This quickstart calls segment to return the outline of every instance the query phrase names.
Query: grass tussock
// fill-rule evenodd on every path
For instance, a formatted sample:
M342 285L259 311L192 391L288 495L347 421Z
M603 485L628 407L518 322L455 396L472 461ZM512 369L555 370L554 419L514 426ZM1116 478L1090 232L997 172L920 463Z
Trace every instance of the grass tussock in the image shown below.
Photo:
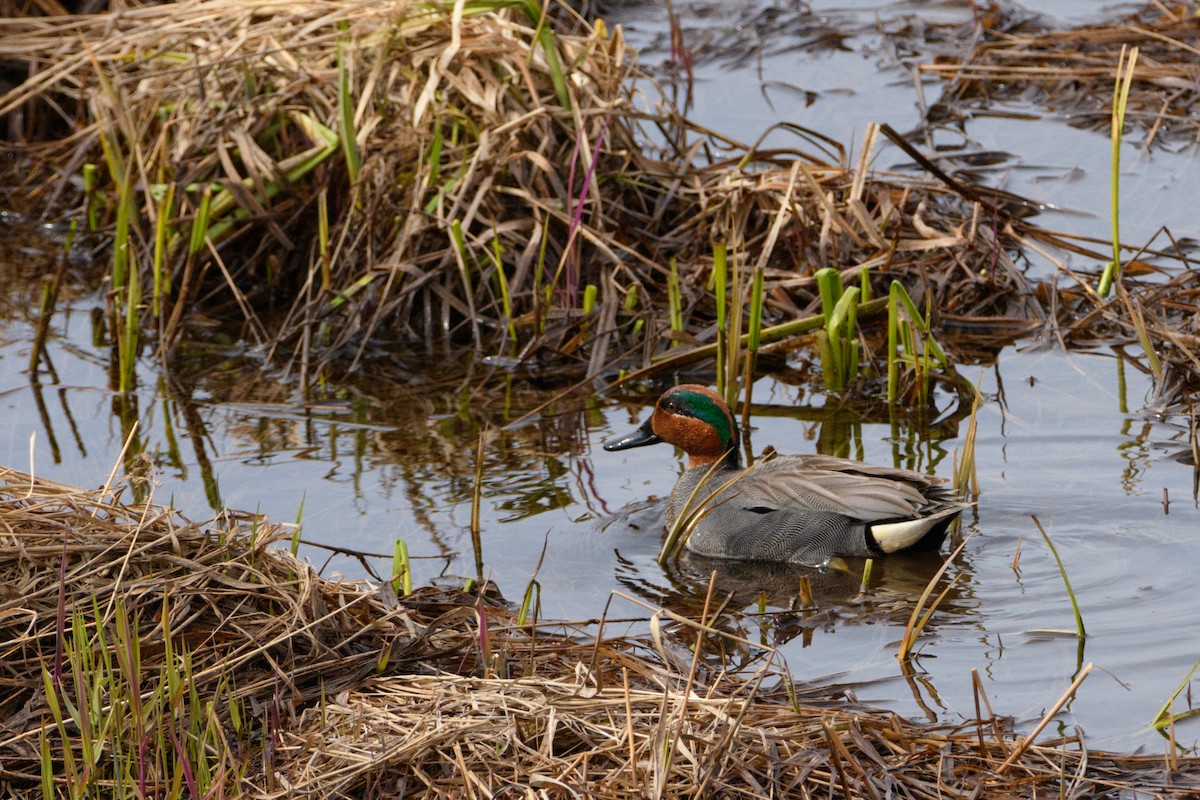
M113 245L108 323L117 389L133 389L133 360L154 348L166 359L215 317L274 361L307 376L353 368L395 350L458 342L513 365L578 381L625 369L635 379L727 353L726 367L755 362L732 357L749 344L847 363L823 372L826 388L845 397L888 397L890 405L927 406L931 378L971 395L953 369L1040 327L1045 335L1131 346L1130 359L1154 375L1161 405L1179 404L1200 385L1192 300L1199 286L1183 241L1155 250L1108 243L1125 264L1115 301L1097 295L1095 274L1068 266L1066 252L1100 265L1114 260L1095 242L1065 237L1032 225L1035 204L947 172L890 128L869 129L857 154L811 130L782 125L792 141L769 148L737 142L692 124L642 75L619 30L587 22L565 5L477 0L441 7L403 1L213 0L73 16L0 18L0 62L14 79L0 100L28 193ZM1143 85L1173 86L1164 62L1186 71L1192 23L1166 12L1138 22L1053 36L1011 33L983 45L953 73L977 89L986 76L1025 74L970 67L1009 52L1043 54L1071 46L1096 63L1097 96L1107 96L1118 45L1132 37L1142 49L1129 98L1129 119L1145 119ZM836 350L826 345L830 321L815 277L828 267L859 294ZM880 131L929 177L889 172L875 164ZM1033 78L1076 85L1093 67L1068 63L1061 71L1027 70ZM1028 258L1058 260L1061 281L1036 283L1025 276ZM882 298L900 290L912 300L900 317L887 321ZM741 318L752 280L762 283L754 320ZM721 302L717 272L733 275Z
M1087 750L1077 738L1032 743L1009 735L1000 719L979 720L956 730L916 726L892 715L825 702L819 707L793 691L772 660L752 675L724 672L716 641L747 648L718 631L680 618L667 618L654 639L596 638L580 625L517 625L513 610L489 596L421 588L402 600L385 589L321 578L275 543L289 534L262 519L232 515L198 525L155 505L122 505L111 492L77 490L5 470L0 496L0 678L3 682L0 775L12 797L232 797L491 796L514 791L547 798L573 789L604 798L658 796L829 795L845 797L1034 796L1057 793L1065 781L1088 796L1185 794L1196 789L1188 759L1176 758L1170 775L1159 756L1116 756Z
M120 223L143 296L136 310L165 353L185 334L189 315L198 310L240 321L244 336L306 370L333 362L345 368L396 339L469 341L496 355L549 358L594 375L616 363L644 363L673 344L710 342L716 312L711 283L715 247L764 272L765 326L819 313L816 271L833 265L850 284L866 269L878 297L895 278L949 316L1030 316L1007 225L1025 212L1011 197L874 171L872 140L856 155L812 132L793 128L793 147L764 149L731 141L689 123L643 81L619 31L587 24L557 4L471 2L444 8L405 2L214 2L137 6L106 15L0 19L0 59L28 76L0 98L0 113L21 111L20 152L29 159L37 190L47 205L90 208L102 230ZM678 301L674 314L665 314L672 262L677 263ZM84 192L84 165L94 165Z

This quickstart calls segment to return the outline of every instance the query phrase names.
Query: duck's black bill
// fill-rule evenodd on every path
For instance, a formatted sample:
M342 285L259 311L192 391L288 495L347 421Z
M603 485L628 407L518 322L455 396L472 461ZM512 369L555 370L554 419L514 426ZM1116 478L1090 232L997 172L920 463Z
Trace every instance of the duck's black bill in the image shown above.
M636 430L624 436L605 443L602 447L607 451L617 451L655 444L662 442L661 438L652 431L652 417Z

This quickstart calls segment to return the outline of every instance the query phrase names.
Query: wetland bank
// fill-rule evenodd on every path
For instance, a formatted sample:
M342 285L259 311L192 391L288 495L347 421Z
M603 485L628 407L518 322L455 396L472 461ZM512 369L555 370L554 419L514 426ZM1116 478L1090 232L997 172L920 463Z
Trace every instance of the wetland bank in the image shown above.
M22 794L359 794L448 796L586 791L599 796L823 792L850 796L1187 794L1196 785L1188 671L1196 660L1189 532L1195 529L1195 291L1185 193L1195 135L1188 85L1195 9L1163 6L1069 24L1002 6L924 19L886 4L867 22L850 10L746 8L743 26L701 8L655 29L652 9L609 10L601 27L560 6L462 4L439 11L393 3L193 3L85 17L13 16L0 22L8 151L22 166L6 195L24 217L6 217L5 463L40 475L5 474L6 686L3 780ZM637 421L664 384L697 380L737 384L751 359L728 345L752 327L749 296L761 273L763 334L749 394L753 448L848 455L950 475L964 446L974 383L984 395L974 447L981 498L962 533L971 537L933 593L952 585L903 663L896 644L941 558L879 561L861 597L861 563L806 575L813 601L802 600L797 573L682 560L659 567L654 504L675 480L669 453L604 455L591 445ZM801 95L820 115L799 111L767 137L698 124L725 71L757 53L769 68L811 67L813 86L765 81L774 106ZM1107 299L1096 291L1109 258L1107 110L1121 44L1140 46L1123 134L1122 279ZM878 133L839 117L831 69L895 91ZM826 325L816 274L836 266L839 290L862 301L850 336ZM416 591L404 598L334 578L337 572L390 585L394 539L406 540ZM1077 594L1089 637L1077 641L1062 579L1030 516L1048 528ZM1042 155L1056 137L1073 149L1031 166L988 141L1023 124L1026 134L1004 137ZM894 280L914 299L889 347L886 302ZM679 104L660 103L627 41L637 47ZM826 369L857 346L857 375ZM897 397L887 401L889 349L897 366ZM303 566L287 556L297 517ZM56 226L19 238L41 213ZM1021 749L1060 697L1067 704Z

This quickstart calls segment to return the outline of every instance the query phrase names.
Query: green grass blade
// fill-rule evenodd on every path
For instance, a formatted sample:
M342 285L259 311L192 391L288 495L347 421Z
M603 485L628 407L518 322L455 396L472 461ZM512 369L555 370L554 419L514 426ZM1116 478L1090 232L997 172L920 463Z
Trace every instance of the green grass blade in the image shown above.
M1111 118L1111 164L1110 173L1111 195L1112 245L1113 257L1106 265L1097 291L1101 298L1107 298L1114 282L1120 277L1121 267L1119 223L1120 190L1120 151L1129 93L1139 50L1135 46L1127 55L1126 46L1122 44L1116 72Z
M523 626L529 623L531 619L531 615L540 605L541 586L539 581L533 578L527 586L517 617L517 626ZM536 593L536 603L535 600L535 591Z
M764 284L765 276L763 267L758 267L755 271L753 278L751 293L751 305L747 347L750 352L756 354L760 345L763 319L764 301Z
M717 243L713 249L713 263L712 280L716 303L717 331L717 345L715 369L718 395L725 396L726 384L726 366L729 332L727 326L728 315L727 300L728 256L726 243Z
M670 261L670 270L668 278L668 293L670 328L673 332L680 333L683 329L683 321L681 291L678 270L677 262L673 257ZM677 347L679 343L678 338L674 338L671 347Z
M887 334L887 402L892 405L897 401L898 397L899 362L897 353L899 344L898 317L899 293L903 288L894 280L889 290L888 307Z
M398 537L395 542L392 573L393 577L392 582L393 589L398 596L408 596L412 594L413 586L411 568L411 563L406 542Z
M162 311L162 298L171 292L171 276L166 264L166 246L171 217L174 207L175 183L166 184L164 195L158 205L155 232L153 262L152 313L155 318L160 318Z
M212 208L213 190L211 185L206 185L203 189L198 209L193 221L188 249L189 254L199 252L205 245L206 239L209 235L209 220Z
M545 10L534 0L524 0L520 4L531 24L536 25L536 38L545 58L557 99L561 107L568 109L572 108L571 99L564 71L552 30L547 24Z
M1177 722L1182 719L1193 715L1200 714L1200 709L1193 708L1179 714L1174 714L1171 710L1175 701L1188 685L1190 681L1200 667L1200 660L1197 661L1183 680L1160 709L1151 724L1156 729L1160 731L1169 726L1173 721Z
M843 287L840 272L832 267L826 267L816 272L815 277L821 299L826 328L830 326L833 311L838 301L841 297Z
M346 54L347 42L339 36L336 51L338 78L338 108L341 144L351 186L357 185L361 164L361 156L358 148L354 120L354 105L350 90L349 69L346 62ZM348 22L344 20L339 23L339 29L343 32L348 29Z
M1036 515L1032 515L1033 521L1049 548L1057 564L1066 588L1073 609L1078 637L1081 641L1086 639L1086 632L1077 601L1062 561L1057 550Z

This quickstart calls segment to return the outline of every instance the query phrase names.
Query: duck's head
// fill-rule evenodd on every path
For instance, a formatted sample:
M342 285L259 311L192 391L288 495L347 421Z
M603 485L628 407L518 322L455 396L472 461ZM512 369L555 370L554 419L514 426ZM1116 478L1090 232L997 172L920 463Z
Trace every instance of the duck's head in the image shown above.
M723 459L728 467L739 467L738 452L740 437L737 425L727 404L717 393L702 385L686 384L671 388L658 399L653 415L635 431L604 444L604 450L617 451L664 442L678 446L689 455L689 468L710 465Z

